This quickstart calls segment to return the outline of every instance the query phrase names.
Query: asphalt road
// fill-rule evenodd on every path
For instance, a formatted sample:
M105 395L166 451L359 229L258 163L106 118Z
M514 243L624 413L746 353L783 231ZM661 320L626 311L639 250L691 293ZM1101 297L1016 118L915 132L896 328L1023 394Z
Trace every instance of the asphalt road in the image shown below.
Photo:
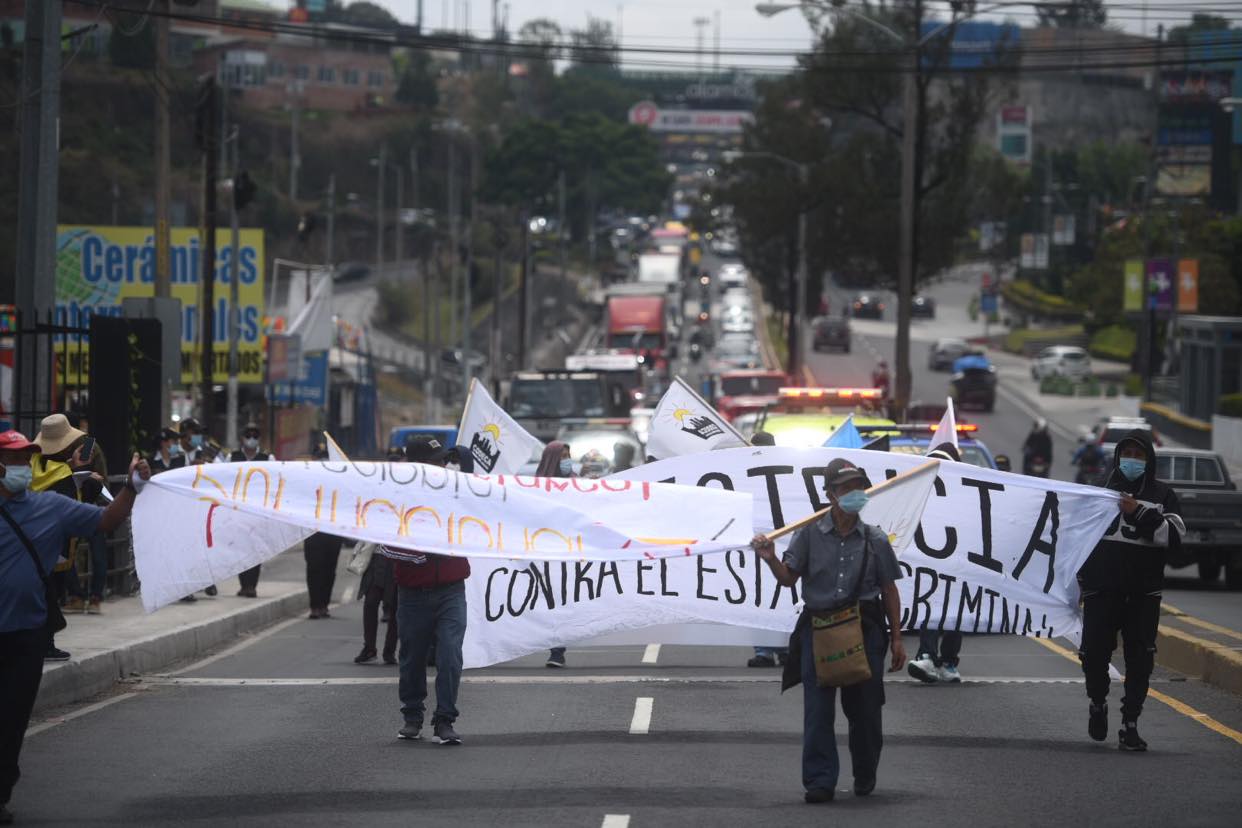
M28 737L23 759L24 776L12 805L22 824L472 825L786 825L814 818L849 824L1147 824L1234 825L1242 802L1242 745L1153 699L1142 723L1152 749L1147 755L1125 754L1085 737L1086 703L1077 665L1032 640L981 637L967 641L961 686L925 686L895 675L887 687L886 742L877 791L869 800L853 798L848 770L841 775L837 801L813 816L800 799L800 694L779 695L776 670L747 670L745 648L662 647L655 664L644 663L640 646L570 650L568 671L548 671L539 656L466 675L460 695L462 747L396 741L400 720L393 667L351 663L360 643L360 608L356 602L337 610L334 620L287 623L238 652L167 679L152 678L121 690L116 702ZM1242 727L1242 699L1161 673L1152 686L1235 730ZM639 697L652 700L648 733L633 733ZM838 743L845 752L844 727L838 719Z

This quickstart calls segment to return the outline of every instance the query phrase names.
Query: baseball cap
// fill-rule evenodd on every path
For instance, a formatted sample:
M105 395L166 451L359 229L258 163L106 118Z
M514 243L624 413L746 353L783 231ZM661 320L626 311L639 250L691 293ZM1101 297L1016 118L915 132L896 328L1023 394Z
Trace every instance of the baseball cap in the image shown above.
M405 454L407 461L424 463L442 461L447 455L447 450L441 442L434 437L426 435L420 435L412 438L406 443Z
M861 479L869 486L870 482L865 473L855 465L842 458L836 458L829 463L826 469L825 487L835 487L856 479Z
M37 446L26 438L23 434L15 430L0 432L0 450L11 451L20 451L27 450L32 452L38 450Z

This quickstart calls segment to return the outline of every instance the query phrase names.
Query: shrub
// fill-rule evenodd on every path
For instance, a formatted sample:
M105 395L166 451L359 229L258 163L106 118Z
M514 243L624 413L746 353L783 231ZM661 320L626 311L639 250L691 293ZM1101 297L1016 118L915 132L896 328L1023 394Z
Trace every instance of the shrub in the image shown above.
M1123 386L1125 395L1132 397L1142 397L1145 389L1142 377L1136 373L1130 373L1126 375Z
M1092 335L1089 346L1089 352L1094 357L1122 362L1129 362L1133 356L1136 348L1137 336L1136 332L1127 326L1118 324L1105 327L1098 330Z
M1118 387L1114 384L1110 383L1106 388L1105 395L1110 398L1114 398L1119 395L1119 391Z
M1234 417L1242 417L1242 393L1224 394L1219 399L1217 405L1217 413L1223 416Z

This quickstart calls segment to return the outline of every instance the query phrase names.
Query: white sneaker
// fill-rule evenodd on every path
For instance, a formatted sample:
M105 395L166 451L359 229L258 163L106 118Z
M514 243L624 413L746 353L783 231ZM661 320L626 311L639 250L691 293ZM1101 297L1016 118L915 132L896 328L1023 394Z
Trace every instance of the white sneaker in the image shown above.
M940 677L939 671L930 656L924 655L909 662L907 668L909 675L925 683L934 683L938 681Z
M961 683L961 676L956 666L945 665L938 668L939 680L948 683Z

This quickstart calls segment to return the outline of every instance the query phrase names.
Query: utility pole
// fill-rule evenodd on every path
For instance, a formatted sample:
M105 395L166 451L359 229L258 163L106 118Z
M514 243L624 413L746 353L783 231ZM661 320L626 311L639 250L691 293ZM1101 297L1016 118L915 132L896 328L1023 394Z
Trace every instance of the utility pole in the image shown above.
M201 123L203 191L202 223L201 265L202 300L200 306L200 320L201 364L200 390L201 422L208 431L212 430L213 408L215 310L214 282L216 249L218 136L216 125L219 103L215 74L208 74L201 77L199 108Z
M404 257L404 228L402 215L404 202L404 171L401 164L397 163L394 166L396 181L396 194L394 232L394 261L399 274L402 272Z
M155 281L154 295L158 298L169 298L171 293L170 244L169 216L171 196L170 189L171 168L170 151L169 75L168 70L169 35L169 0L159 0L159 14L154 19L156 39L155 88L155 118L156 122L155 153ZM161 422L168 422L168 394L165 388Z
M377 164L376 226L376 274L377 278L381 277L384 265L384 208L385 180L384 176L387 156L386 144L381 144Z
M520 213L520 245L521 253L519 305L518 358L516 368L521 371L527 367L526 363L528 351L529 327L530 244L529 237L529 215L524 208Z
M61 59L60 46L62 7L61 0L25 3L25 37L22 72L17 259L11 298L18 308L24 328L34 329L40 311L50 312L54 304L58 174L58 145ZM53 410L52 392L53 365L49 355L33 337L17 353L20 382L13 395L18 410L29 412L30 422L16 422L17 428L37 428L39 413Z
M802 385L804 378L807 309L806 300L808 276L807 253L807 204L810 198L809 187L809 167L805 164L798 164L797 169L800 187L797 231L798 261L795 282L794 320L791 325L792 336L790 366L791 380L794 385Z
M919 78L920 63L918 41L922 9L921 0L916 0L915 27L907 57L908 65L904 74L901 183L900 192L899 262L897 296L897 328L895 348L896 378L893 404L898 416L903 416L910 402L912 380L910 357L910 331L915 265L916 206L918 166Z
M494 253L493 296L493 308L491 316L491 327L488 354L492 375L492 392L497 399L500 395L499 380L503 373L499 348L501 304L504 284L504 265L507 236L504 220L507 216L501 207L501 211L495 220L493 237Z
M335 271L334 259L334 246L336 203L336 188L335 173L330 173L327 192L328 210L325 243L325 263L329 270L329 278Z
M566 282L568 278L567 245L568 235L566 229L566 174L563 168L558 173L557 187L558 199L558 239L560 274L562 282Z
M449 276L450 316L452 323L450 330L450 343L458 340L456 306L458 286L458 267L459 231L457 191L456 153L454 136L450 133L448 145L447 192L447 209L449 221L450 243Z
M474 264L474 234L478 216L476 191L477 187L477 152L470 133L465 133L470 151L470 167L469 190L471 199L469 219L466 234L466 260L464 276L464 312L462 346L463 395L467 395L470 385L471 373L469 357L472 345L472 318L473 314L472 303L472 288ZM493 314L499 308L493 305Z
M228 448L238 447L239 382L240 297L239 293L240 273L240 241L239 212L237 206L237 182L240 169L239 150L239 128L235 125L229 138L231 142L231 180L233 185L230 191L230 228L229 285L229 335L226 440Z
M299 176L301 162L299 140L300 116L300 101L298 97L299 90L295 84L292 99L290 113L291 120L289 196L291 201L297 201L299 190Z

